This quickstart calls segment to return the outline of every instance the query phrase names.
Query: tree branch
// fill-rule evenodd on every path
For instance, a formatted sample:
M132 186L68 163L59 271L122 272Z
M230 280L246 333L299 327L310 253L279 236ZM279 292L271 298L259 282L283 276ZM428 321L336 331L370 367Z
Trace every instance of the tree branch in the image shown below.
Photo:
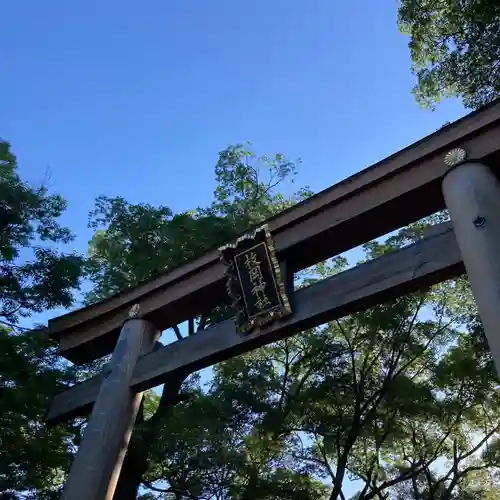
M281 410L285 396L289 373L290 367L289 349L289 345L287 340L284 341L285 361L285 366L282 384L281 389L281 393L279 401L278 406Z
M500 423L499 425L495 426L490 432L485 435L483 439L481 439L475 447L470 450L465 454L458 457L458 461L460 462L468 458L479 450L493 435L494 434L499 431L500 427Z
M196 498L188 491L183 490L172 486L166 489L159 488L154 486L149 482L145 481L142 481L142 484L153 491L163 493L169 493L180 494L182 499L182 496L187 496L192 499Z
M173 329L178 340L182 340L183 338L183 337L178 326L179 325L175 325L171 328Z
M163 418L168 411L174 406L177 401L179 391L184 381L187 376L181 376L166 383L165 382L159 404L155 412L148 422L150 422L153 427L157 425Z
M385 489L392 487L398 484L411 478L413 474L418 474L421 470L421 462L415 462L412 466L409 471L389 481L386 481L376 488L369 493L363 500L370 500L381 493Z
M331 478L334 485L337 483L337 477L335 473L333 471L329 463L324 446L318 443L318 448L323 458L324 464ZM342 498L340 499L345 500L345 496L342 490L341 483L338 487L338 495Z
M336 320L336 323L339 329L347 344L349 351L351 362L351 370L353 381L353 387L357 393L358 391L358 383L356 371L355 353L352 344L349 339L347 334L340 321L341 320Z

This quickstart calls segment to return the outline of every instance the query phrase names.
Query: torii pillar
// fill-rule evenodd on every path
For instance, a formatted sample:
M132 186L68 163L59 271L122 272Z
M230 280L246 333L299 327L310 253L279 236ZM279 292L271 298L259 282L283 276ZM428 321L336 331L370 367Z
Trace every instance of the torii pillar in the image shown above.
M139 357L153 350L161 332L150 322L141 318L139 305L134 305L124 323L110 362L104 369L103 380L83 437L79 450L75 457L60 500L112 500L133 429L143 394L130 388L130 382L133 370Z
M458 245L460 249L471 287L497 371L500 375L500 181L493 171L484 163L467 159L467 152L463 149L457 148L448 152L444 162L450 167L442 182L443 196L450 215Z

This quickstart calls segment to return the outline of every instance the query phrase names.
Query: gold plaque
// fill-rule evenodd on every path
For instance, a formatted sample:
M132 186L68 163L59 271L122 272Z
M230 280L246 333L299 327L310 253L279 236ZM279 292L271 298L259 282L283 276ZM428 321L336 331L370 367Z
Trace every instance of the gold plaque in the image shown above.
M280 268L275 255L275 250L272 238L266 226L263 226L252 233L239 238L235 244L227 245L219 249L221 254L221 261L226 265L227 285L227 290L236 313L235 321L239 331L248 332L285 316L291 313L291 308L281 277Z

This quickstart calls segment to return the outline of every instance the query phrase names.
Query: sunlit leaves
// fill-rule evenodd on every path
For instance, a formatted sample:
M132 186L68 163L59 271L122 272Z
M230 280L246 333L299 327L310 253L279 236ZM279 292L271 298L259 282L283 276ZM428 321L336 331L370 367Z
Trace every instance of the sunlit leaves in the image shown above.
M444 97L459 96L466 107L474 109L486 104L500 95L500 4L489 0L462 1L448 0L441 1L427 0L401 0L399 10L399 25L402 32L410 36L409 46L414 70L417 76L417 84L413 90L418 101L425 106L433 106Z
M59 224L58 219L67 206L61 195L49 194L45 187L33 188L22 181L19 176L15 156L11 153L9 143L0 140L0 213L4 219L0 223L0 316L14 323L19 316L60 306L66 307L70 305L81 274L82 258L75 254L66 254L47 247L46 243L68 243L72 238L70 231Z
M133 443L145 445L149 462L146 473L137 480L167 484L186 495L231 500L290 498L340 498L348 478L362 481L359 499L380 498L437 498L450 487L454 496L467 491L466 480L473 471L466 468L474 460L490 470L494 461L475 448L478 436L488 436L483 446L490 445L492 458L500 408L496 392L497 380L466 279L458 279L376 307L216 365L206 386L188 380L183 389L192 395L177 405L174 412L161 412L157 397L149 398L143 412L148 419L138 427ZM174 216L168 208L129 204L120 199L100 199L93 215L96 231L89 257L91 276L96 285L94 298L103 297L165 268L170 268L241 232L299 200L307 192L301 191L291 195L273 190L273 182L286 182L295 170L282 154L258 158L245 146L237 146L221 151L216 169L217 185L212 205ZM430 225L446 221L447 213L440 213L401 230L383 241L365 245L365 259L372 259L412 243L424 236ZM308 286L345 269L349 262L338 256L295 278L299 286ZM448 473L455 464L462 475L453 486ZM221 309L207 321L223 318L227 311Z
M60 488L72 456L73 446L80 434L80 429L72 424L48 427L42 422L51 399L62 386L75 381L75 371L59 361L55 354L55 347L48 339L43 330L27 332L15 327L11 329L0 325L0 473L0 492L14 491L23 493L23 498L44 500L58 497ZM62 196L49 193L45 186L34 188L23 182L19 176L16 160L7 142L0 141L0 321L14 324L19 318L58 307L67 307L72 304L73 294L79 283L83 259L76 254L63 252L48 245L68 243L72 238L70 231L59 224L59 218L67 206Z
M295 172L297 164L280 155L258 157L243 146L232 146L219 153L219 159L215 171L217 185L212 204L207 207L199 207L176 215L166 206L154 206L144 203L132 204L120 197L112 198L104 196L99 197L89 217L89 226L94 229L95 233L89 245L89 257L86 264L87 275L94 284L92 292L86 297L87 303L99 300L138 283L166 269L171 269L233 239L243 231L306 197L310 193L303 189L286 195L276 191L277 186L290 180Z

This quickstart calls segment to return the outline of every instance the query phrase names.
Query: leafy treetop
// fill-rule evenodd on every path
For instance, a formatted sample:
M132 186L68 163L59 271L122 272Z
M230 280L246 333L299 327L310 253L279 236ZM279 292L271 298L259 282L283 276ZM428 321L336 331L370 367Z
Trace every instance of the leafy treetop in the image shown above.
M489 0L400 0L399 9L399 25L402 32L410 36L409 46L414 70L418 79L414 92L418 102L426 106L431 106L439 102L442 97L459 96L466 108L475 109L490 102L500 95L500 3Z
M9 143L0 140L0 316L11 322L15 322L19 317L61 306L66 308L71 304L74 290L78 287L83 259L74 253L65 254L47 246L47 243L54 244L69 243L73 237L70 231L58 223L58 219L66 208L66 201L58 194L49 194L46 187L32 188L21 180L18 173L16 158L11 152Z

